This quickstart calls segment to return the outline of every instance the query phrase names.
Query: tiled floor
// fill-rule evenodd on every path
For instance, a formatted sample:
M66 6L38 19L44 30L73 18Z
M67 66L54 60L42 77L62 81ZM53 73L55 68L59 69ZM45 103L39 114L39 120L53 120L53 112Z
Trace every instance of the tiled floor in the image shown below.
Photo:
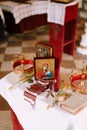
M28 57L32 59L33 59L33 58L35 55L35 43L38 41L49 41L49 35L48 35L49 33L47 28L49 27L46 26L41 28L40 28L29 33L29 32L27 33L15 35L10 35L7 42L4 43L0 45L0 78L1 78L5 75L11 71L12 71L12 66L11 61L13 60L13 56L17 54L20 55L22 53L24 53L26 57Z

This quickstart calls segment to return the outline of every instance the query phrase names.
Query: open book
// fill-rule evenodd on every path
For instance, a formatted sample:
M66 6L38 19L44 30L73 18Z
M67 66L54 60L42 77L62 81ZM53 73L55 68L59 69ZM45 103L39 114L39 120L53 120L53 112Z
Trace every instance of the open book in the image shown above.
M62 108L74 115L81 111L83 108L87 106L87 95L80 94L78 93L74 93L74 94L62 102L60 106Z

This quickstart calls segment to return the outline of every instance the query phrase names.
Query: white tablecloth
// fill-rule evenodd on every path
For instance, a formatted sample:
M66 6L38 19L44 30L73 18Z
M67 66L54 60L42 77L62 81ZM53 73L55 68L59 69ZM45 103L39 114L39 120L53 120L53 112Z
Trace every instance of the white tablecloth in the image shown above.
M0 8L0 12L1 20L2 18L4 25L5 23L5 21L3 12L1 6Z
M48 2L46 1L29 1L31 4L26 3L28 4L21 4L11 1L2 1L4 2L0 2L0 5L2 9L12 13L14 18L15 18L15 22L16 24L20 22L21 20L30 16L36 15L39 14L43 14L47 13L48 7Z
M23 83L25 84L20 84L20 86L15 88L15 89L9 91L8 87L9 88L13 83L14 85L16 80L17 81L19 79L17 75L13 73L10 73L10 74L0 80L0 93L7 101L15 113L18 119L22 126L23 126L24 130L87 130L87 108L84 109L76 115L74 116L67 112L63 110L58 106L52 108L48 110L47 108L48 102L50 100L45 100L45 98L43 98L43 95L38 96L37 101L36 99L36 104L35 108L32 108L30 104L24 100L23 91L26 87L26 86L30 84Z
M79 2L75 0L76 1L73 1L69 3L66 4L62 3L49 2L48 9L48 20L46 21L50 22L62 25L64 25L65 18L66 8L67 7L75 5Z
M21 20L30 16L36 15L39 14L47 14L47 20L48 22L52 22L57 24L64 25L65 15L65 13L66 7L71 6L72 6L78 3L78 0L76 0L66 4L62 3L58 3L47 1L42 1L44 0L40 1L36 0L37 1L28 1L32 3L33 4L20 4L15 2L9 1L0 2L0 5L2 9L8 11L12 13L14 18L15 18L15 22L16 24L20 22Z

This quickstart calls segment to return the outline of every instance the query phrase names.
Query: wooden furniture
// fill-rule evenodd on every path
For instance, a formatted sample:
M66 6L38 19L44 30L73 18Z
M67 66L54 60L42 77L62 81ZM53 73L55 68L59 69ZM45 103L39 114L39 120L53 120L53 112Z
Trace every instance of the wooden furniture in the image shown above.
M62 59L62 56L63 52L67 53L71 55L75 54L74 53L75 47L75 42L76 30L76 26L78 15L78 4L74 4L76 5L68 6L66 7L65 14L64 25L56 24L57 23L52 23L50 22L49 32L50 30L49 38L50 36L49 41L51 45L53 45L55 51L53 52L56 54L53 54L57 57L59 57L61 63Z
M3 11L4 13L6 24L6 28L7 32L14 33L24 33L22 32L32 30L36 28L47 24L47 14L36 15L25 18L22 20L17 24L16 25L15 20L12 14L13 13L11 13L7 11Z
M27 1L27 3L23 2L25 3L21 2L23 3L13 1L9 0L11 1L7 0L9 1L4 1L0 2L0 5L4 13L6 25L6 29L8 32L17 33L24 33L22 32L32 30L43 25L47 24L47 14L48 2L46 1Z

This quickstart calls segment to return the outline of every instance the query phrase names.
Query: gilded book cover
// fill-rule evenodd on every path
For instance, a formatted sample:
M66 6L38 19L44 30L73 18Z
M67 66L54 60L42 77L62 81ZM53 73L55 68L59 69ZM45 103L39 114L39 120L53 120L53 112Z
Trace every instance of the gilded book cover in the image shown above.
M50 0L53 2L57 2L68 3L73 1L71 0Z

